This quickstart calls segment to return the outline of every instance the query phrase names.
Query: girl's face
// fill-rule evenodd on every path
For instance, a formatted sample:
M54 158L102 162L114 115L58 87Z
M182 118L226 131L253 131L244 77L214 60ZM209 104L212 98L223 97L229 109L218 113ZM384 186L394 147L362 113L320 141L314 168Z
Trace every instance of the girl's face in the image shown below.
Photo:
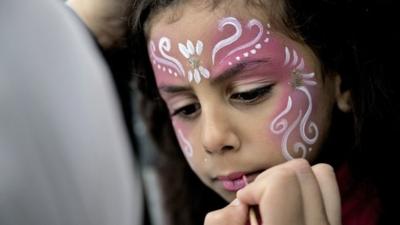
M177 138L190 166L203 182L229 201L235 199L235 192L245 185L243 175L250 183L261 172L273 166L294 158L302 157L312 161L316 157L329 126L330 114L334 100L333 87L329 79L322 80L320 66L316 57L308 47L289 38L277 29L270 26L267 19L258 19L242 9L237 12L218 10L213 11L191 5L185 5L178 20L170 23L167 15L159 15L153 20L149 32L148 49L159 91L169 110Z

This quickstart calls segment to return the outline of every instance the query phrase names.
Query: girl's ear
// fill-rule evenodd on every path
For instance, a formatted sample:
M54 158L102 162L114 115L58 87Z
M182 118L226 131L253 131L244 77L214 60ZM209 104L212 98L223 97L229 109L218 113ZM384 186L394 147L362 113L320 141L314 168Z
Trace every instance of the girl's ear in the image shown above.
M352 106L351 93L349 89L345 89L344 91L341 87L342 81L341 76L338 74L336 74L335 77L335 99L338 107L341 111L345 112L349 112L352 110Z

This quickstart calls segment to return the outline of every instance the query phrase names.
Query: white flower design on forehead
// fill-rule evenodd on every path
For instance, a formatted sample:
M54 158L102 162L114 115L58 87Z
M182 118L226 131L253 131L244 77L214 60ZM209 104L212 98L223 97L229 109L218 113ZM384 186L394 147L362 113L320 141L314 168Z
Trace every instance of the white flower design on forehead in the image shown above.
M236 17L225 17L220 20L218 24L218 31L223 32L226 26L232 26L235 31L234 33L216 43L212 50L211 60L213 65L215 65L217 58L217 54L224 52L225 48L235 48L218 57L220 62L229 57L233 58L226 62L230 65L233 65L233 60L240 61L244 58L254 55L266 44L270 41L270 33L269 29L271 28L269 24L267 24L266 29L258 19L251 19L244 26ZM186 72L181 61L171 55L172 48L176 46L171 44L171 40L167 37L162 37L158 42L158 48L157 50L155 41L150 41L149 48L150 57L152 61L154 70L157 69L162 73L167 73L172 74L176 77L185 77L187 75L189 82L195 81L198 85L200 83L202 78L210 79L210 71L202 65L200 58L203 51L204 45L202 41L197 40L195 46L191 40L187 40L186 44L178 43L179 52L187 59L190 69ZM254 29L258 29L255 37L251 38L242 35L248 32L250 32ZM241 42L242 38L246 38L246 40L238 46L235 45Z
M208 79L210 77L210 73L207 69L200 65L200 56L203 50L203 42L202 42L198 40L195 47L192 42L188 39L187 42L186 47L184 44L180 43L178 45L179 50L183 56L187 59L192 69L188 71L188 79L190 83L193 79L196 83L200 83L201 79L201 76Z

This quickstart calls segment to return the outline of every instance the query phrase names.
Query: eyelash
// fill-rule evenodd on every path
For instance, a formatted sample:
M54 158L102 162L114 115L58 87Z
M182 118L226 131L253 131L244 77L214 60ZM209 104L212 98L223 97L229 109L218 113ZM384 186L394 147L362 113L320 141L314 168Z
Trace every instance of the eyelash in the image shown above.
M230 97L234 103L241 103L250 105L259 103L260 102L267 97L270 93L274 85L275 84L271 84L264 86L255 88L248 91L233 93ZM201 107L199 103L191 103L193 104L189 104L177 109L172 112L171 117L176 116L182 117L182 118L186 119L190 119L194 118L197 114L198 111ZM250 97L250 99L247 98Z
M181 118L189 119L195 117L195 113L199 108L200 110L200 104L198 103L191 103L193 104L189 104L175 110L173 112L171 115L171 117L176 116L183 117ZM190 112L190 110L195 110L194 112ZM187 112L188 110L189 112L189 113ZM185 112L186 110L186 114Z
M240 92L232 94L230 98L235 100L232 101L239 103L251 104L255 104L259 102L265 98L271 91L273 86L273 84L268 84L270 85L263 86L249 90L249 91ZM250 98L250 99L248 98L249 96ZM246 98L247 96L247 100Z

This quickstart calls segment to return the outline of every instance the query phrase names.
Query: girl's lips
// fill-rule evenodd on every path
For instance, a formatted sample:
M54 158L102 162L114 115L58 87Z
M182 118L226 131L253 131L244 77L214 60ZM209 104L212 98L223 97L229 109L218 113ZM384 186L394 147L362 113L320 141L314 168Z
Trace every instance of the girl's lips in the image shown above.
M259 173L260 172L252 172L248 173L242 172L235 172L225 176L218 176L217 178L222 184L223 188L227 191L232 192L236 192L246 186L246 182L243 178L245 175L249 182L253 181L255 178Z
M246 184L243 179L237 179L233 180L224 180L223 179L222 184L225 190L232 192L235 192L243 188Z
M230 175L224 176L218 176L217 179L220 180L233 180L240 179L245 175L247 174L244 172L235 172L233 173L228 174Z

